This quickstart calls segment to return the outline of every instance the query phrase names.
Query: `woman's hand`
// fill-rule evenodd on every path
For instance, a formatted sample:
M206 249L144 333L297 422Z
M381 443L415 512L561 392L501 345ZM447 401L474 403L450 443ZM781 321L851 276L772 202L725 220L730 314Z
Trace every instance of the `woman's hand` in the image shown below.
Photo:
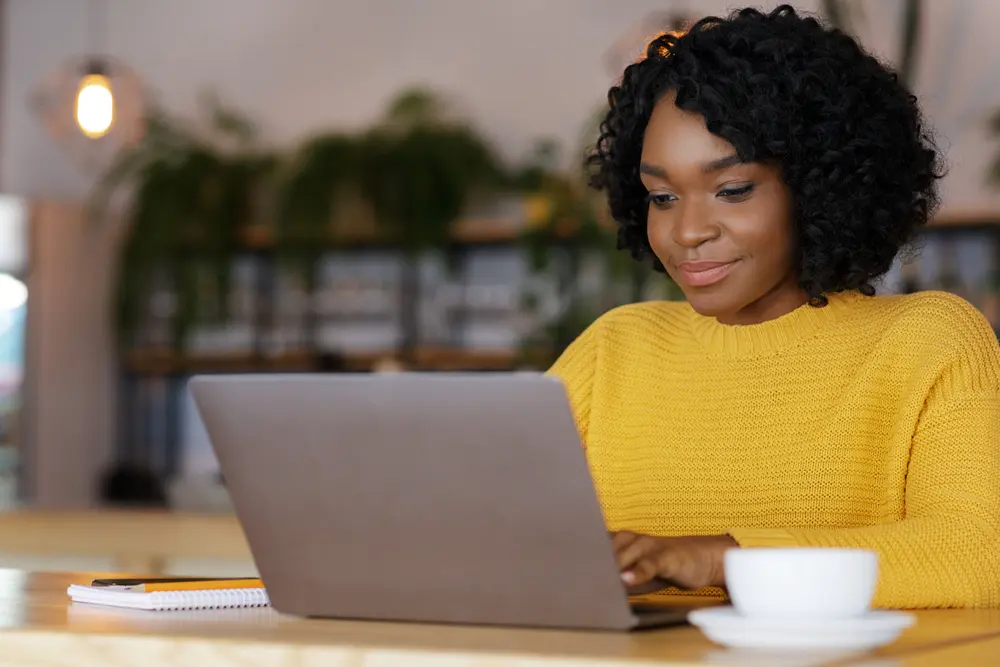
M666 585L692 590L705 587L724 587L724 554L726 550L740 546L729 535L711 536L656 537L626 532L612 533L612 541L622 575L622 581L631 590L645 590L659 581Z

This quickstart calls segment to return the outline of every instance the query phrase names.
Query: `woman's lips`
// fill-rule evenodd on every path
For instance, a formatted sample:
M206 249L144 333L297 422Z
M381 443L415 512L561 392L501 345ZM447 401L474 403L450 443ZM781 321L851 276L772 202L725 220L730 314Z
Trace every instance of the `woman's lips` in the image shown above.
M698 261L682 262L677 265L681 281L692 287L704 287L720 282L728 275L739 260L734 260L726 262L702 260Z

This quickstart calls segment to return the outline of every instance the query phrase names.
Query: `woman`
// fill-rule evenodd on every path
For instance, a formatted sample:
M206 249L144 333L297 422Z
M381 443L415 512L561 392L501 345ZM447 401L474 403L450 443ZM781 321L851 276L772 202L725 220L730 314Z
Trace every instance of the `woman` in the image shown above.
M661 35L609 93L610 108L593 156L594 184L607 192L622 244L638 258L648 255L682 287L686 303L652 302L623 306L604 315L567 348L550 372L564 381L628 586L698 589L724 586L723 553L733 547L856 547L876 550L881 558L878 607L1000 606L1000 355L995 335L981 313L955 295L931 292L902 296L874 296L873 285L937 206L938 157L914 99L891 72L844 35L783 6L768 15L751 9L701 21L683 36Z

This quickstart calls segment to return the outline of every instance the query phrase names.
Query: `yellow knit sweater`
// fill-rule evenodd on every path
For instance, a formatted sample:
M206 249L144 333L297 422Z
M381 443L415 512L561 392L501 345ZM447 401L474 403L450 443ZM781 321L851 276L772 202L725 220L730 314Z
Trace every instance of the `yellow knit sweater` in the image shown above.
M606 313L569 346L550 371L566 386L609 529L667 536L729 533L743 547L794 546L860 547L878 551L882 570L875 605L890 608L1000 606L1000 351L996 337L981 313L953 294L930 292L906 296L866 297L854 292L832 296L826 308L802 307L778 319L751 326L727 326L695 313L685 302L648 302L621 307Z

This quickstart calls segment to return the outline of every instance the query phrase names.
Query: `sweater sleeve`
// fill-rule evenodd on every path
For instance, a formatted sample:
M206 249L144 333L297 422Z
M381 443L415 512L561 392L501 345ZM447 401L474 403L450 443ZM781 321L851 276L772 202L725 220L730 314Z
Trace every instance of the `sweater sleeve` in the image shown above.
M995 336L984 320L974 322L969 336L955 333L961 358L945 368L929 393L913 436L905 490L905 517L890 524L848 528L733 529L730 534L743 547L796 546L869 548L880 555L880 578L874 605L885 608L1000 607L1000 357Z
M567 347L547 372L546 375L558 378L564 385L582 443L586 447L588 432L592 392L597 362L598 342L600 336L599 329L603 320L599 319L591 325Z

